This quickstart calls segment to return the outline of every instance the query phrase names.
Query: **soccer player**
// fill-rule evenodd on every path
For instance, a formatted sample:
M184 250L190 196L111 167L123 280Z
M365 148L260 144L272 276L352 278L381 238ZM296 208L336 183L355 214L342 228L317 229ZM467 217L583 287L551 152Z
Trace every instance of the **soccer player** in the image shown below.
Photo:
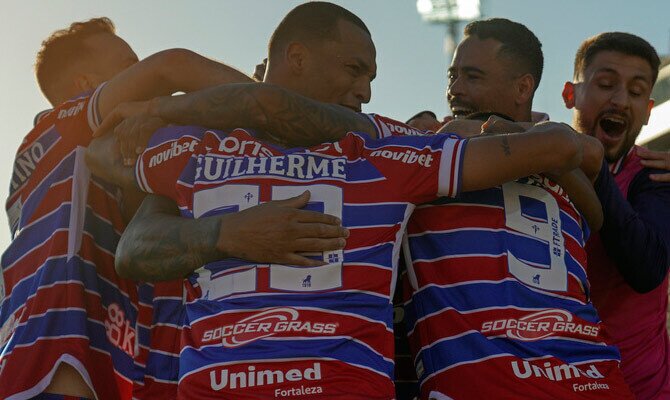
M670 399L670 348L666 326L668 280L667 276L670 256L670 184L651 180L650 175L659 172L645 166L638 155L642 150L633 144L641 128L647 122L653 102L649 95L658 75L659 59L653 47L643 39L632 34L617 32L600 33L584 41L579 48L575 57L573 81L565 84L563 95L567 108L574 108L573 126L579 131L598 139L604 146L606 159L595 183L595 189L603 206L604 223L599 235L594 235L588 243L588 261L593 303L597 308L615 345L620 349L622 358L621 368L628 383L638 399Z
M84 149L101 119L119 102L146 99L179 91L189 91L221 83L248 80L243 74L190 52L178 49L161 52L138 63L137 57L125 41L115 35L113 24L106 17L72 24L69 28L55 33L44 42L37 61L37 77L41 88L55 109L41 117L35 127L27 136L17 153L7 209L14 239L2 258L2 302L0 306L0 347L0 397L22 399L43 393L116 399L129 398L133 380L139 376L133 361L136 344L137 297L134 283L119 279L114 272L112 255L124 224L117 202L117 189L89 175L83 163Z
M306 211L299 211L289 220L287 202L272 202L259 206L252 216L248 210L232 215L199 219L194 226L184 228L169 217L177 209L173 202L157 196L149 196L139 213L142 217L146 208L167 207L168 214L163 225L160 219L148 217L149 228L135 230L131 224L129 234L133 239L123 241L142 254L131 257L132 263L155 265L161 268L148 275L137 275L147 269L124 268L122 272L144 280L182 278L186 273L174 269L195 263L200 267L209 258L215 260L244 251L245 257L267 262L272 261L288 263L305 262L309 265L315 265L316 261L294 254L294 250L325 248L337 249L343 247L342 230L339 226L318 226L313 218L307 218ZM375 50L366 27L357 17L341 7L324 2L311 2L297 7L287 15L277 28L271 39L267 82L277 82L307 95L359 111L362 103L368 103L370 96L370 83L375 73ZM155 296L154 304L160 311L155 314L162 319L155 322L152 334L153 343L147 363L147 380L154 382L153 387L177 382L177 368L179 350L171 338L177 337L180 324L180 296ZM165 136L150 145L161 158L145 170L150 175L155 174L189 153L181 151L181 144L194 142L198 138L185 136L177 139ZM99 163L109 155L110 137L95 140L89 150L95 171L113 180L119 176L110 176L109 171L114 169ZM290 204L294 207L301 207L307 204L308 196L302 195ZM175 250L175 243L188 241L187 251ZM130 158L134 155L136 144L121 147L131 150ZM246 239L241 248L233 233ZM307 231L297 231L297 223L306 227ZM127 131L136 132L143 130L137 125ZM118 263L124 266L130 264L125 257ZM263 236L254 232L264 228ZM237 230L224 230L229 226ZM115 118L112 114L106 123ZM178 217L178 222L187 221ZM326 42L325 46L314 46Z
M476 21L467 25L464 30L464 37L457 47L451 64L448 70L448 83L447 98L453 115L456 119L478 111L497 112L508 116L515 121L538 121L547 119L546 114L532 113L532 101L541 77L543 66L543 56L540 43L532 32L522 25L503 18L493 18L488 20Z
M401 233L411 208L410 203L429 199L438 186L453 195L459 184L466 191L518 177L530 170L573 167L578 164L570 144L575 139L563 124L540 125L532 132L504 137L473 138L465 148L462 140L443 136L394 138L378 142L357 134L350 134L340 141L305 150L285 150L258 140L242 129L229 132L206 131L176 186L141 172L157 154L150 149L139 159L137 177L143 188L176 197L184 216L199 217L243 208L271 198L278 198L310 188L313 196L312 207L341 214L351 233L344 251L319 254L325 265L301 268L236 260L212 262L190 274L186 282L188 298L180 366L180 392L183 396L248 398L277 395L322 394L314 397L387 398L394 397L392 381L391 292ZM257 108L255 99L267 99L263 91L285 93L277 88L264 84L249 88L239 106L232 106L239 90L228 96L217 87L217 97L228 105L211 119L231 118L243 111L254 117L266 107ZM184 123L192 113L174 115L174 110L188 110L188 104L206 104L195 97L184 96L178 99L162 98L156 105L156 114L171 122ZM482 165L475 160L505 153L501 144L506 141L513 153L498 165ZM401 126L376 117L378 130L389 132ZM321 121L322 115L314 104L309 106L313 113L303 119ZM164 175L176 176L180 171L162 169ZM175 127L155 134L179 133ZM193 129L181 128L182 133L194 134ZM403 167L413 169L414 174L403 172ZM268 124L276 123L275 118L266 118ZM368 125L366 132L376 134Z
M406 305L406 318L423 398L462 398L526 397L535 399L606 398L631 398L618 367L619 356L615 348L604 343L600 321L589 299L584 246L589 226L574 204L582 201L567 179L547 173L527 177L485 190L463 194L455 199L445 198L418 208L408 223L405 253L409 258L408 285L411 296ZM457 121L473 111L487 111L507 114L519 121L531 121L532 98L540 80L543 61L540 42L525 26L505 19L493 19L470 23L465 29L465 38L459 45L450 68L449 101ZM586 165L599 165L597 145L583 142L596 149ZM571 171L571 179L590 185L581 171ZM580 210L590 212L587 206Z

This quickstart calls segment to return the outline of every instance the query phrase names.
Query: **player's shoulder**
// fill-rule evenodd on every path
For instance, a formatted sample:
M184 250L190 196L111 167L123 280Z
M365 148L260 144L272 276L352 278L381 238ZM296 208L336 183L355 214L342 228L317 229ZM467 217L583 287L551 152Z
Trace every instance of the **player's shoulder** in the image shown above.
M433 132L416 129L398 120L378 114L371 113L369 114L364 114L373 124L377 133L377 138L384 138L392 136L421 135L431 134Z

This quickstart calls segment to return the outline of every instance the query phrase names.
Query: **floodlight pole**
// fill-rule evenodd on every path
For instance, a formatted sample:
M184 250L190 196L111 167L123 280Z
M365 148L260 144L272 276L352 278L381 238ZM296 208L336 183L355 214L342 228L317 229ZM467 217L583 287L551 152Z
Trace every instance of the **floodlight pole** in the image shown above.
M481 17L481 2L484 0L417 0L416 6L419 13L425 22L446 25L446 32L444 40L444 50L450 61L451 60L460 37L460 26L462 22L467 22Z

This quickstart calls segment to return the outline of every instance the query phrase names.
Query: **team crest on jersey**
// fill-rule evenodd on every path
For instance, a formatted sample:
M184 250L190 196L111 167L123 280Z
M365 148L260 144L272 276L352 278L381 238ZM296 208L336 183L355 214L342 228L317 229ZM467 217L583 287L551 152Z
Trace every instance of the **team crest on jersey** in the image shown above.
M599 326L586 323L574 322L571 314L565 310L555 309L547 309L518 318L501 319L497 320L484 322L480 331L488 336L499 335L505 336L511 339L526 341L537 341L552 336L566 334L581 336L588 338L597 337L599 332Z
M222 326L215 329L205 331L202 338L203 343L220 339L225 347L234 348L268 337L283 333L308 334L334 334L338 326L338 323L329 323L301 320L299 310L287 307L280 307L259 312L229 325Z

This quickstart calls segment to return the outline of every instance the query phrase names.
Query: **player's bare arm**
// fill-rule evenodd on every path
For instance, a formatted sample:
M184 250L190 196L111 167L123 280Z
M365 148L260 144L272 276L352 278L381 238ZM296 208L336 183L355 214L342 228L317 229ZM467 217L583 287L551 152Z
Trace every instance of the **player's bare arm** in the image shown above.
M152 55L130 67L116 76L105 85L99 96L98 111L103 118L120 103L131 101L148 100L157 96L167 96L179 91L188 92L194 91L220 84L235 82L252 82L251 78L233 68L209 59L191 51L183 49L170 49Z
M603 215L601 205L593 188L591 182L595 180L602 164L604 152L602 146L598 140L585 135L576 135L582 147L582 162L579 170L575 169L560 175L547 174L566 191L575 205L584 215L592 230L598 230L602 224ZM523 132L533 127L534 123L514 123L507 120L492 116L479 128L482 134L494 135L503 132ZM444 129L454 129L456 133L461 134L461 130L466 132L465 136L472 136L477 130L477 125L481 121L460 119L453 121L445 125ZM507 135L503 136L500 145L505 156L511 156L511 149ZM588 179L586 173L591 177Z
M122 104L110 114L114 117L104 121L96 133L96 137L138 114L137 110L148 113L148 117L160 119L166 123L182 125L198 125L216 129L244 127L267 132L273 135L272 139L284 145L297 146L307 146L340 139L349 131L364 132L374 137L376 133L372 124L364 115L358 114L342 106L322 103L270 84L255 83L257 84L234 84L222 85L179 96L156 98L147 103L130 107Z
M582 145L583 153L582 163L580 164L580 168L593 185L602 167L604 156L604 147L598 139L587 135L580 134L576 136Z
M144 101L157 96L170 95L178 91L189 92L216 85L235 82L251 82L249 77L231 67L217 62L185 49L172 49L157 53L130 67L113 78L101 89L98 102L98 111L103 120L102 127L119 124L117 105L129 119L131 115L142 115L144 110L137 107ZM138 118L134 129L124 129L128 126L119 126L122 135L118 135L115 139L120 145L106 148L121 151L123 162L129 166L136 157L129 156L136 153L136 149L145 147L147 141L153 131L164 124L155 118ZM99 139L94 139L91 147L88 151L87 159L95 175L112 175L108 170L115 165L107 163L109 157L104 154L105 147L94 145ZM127 182L109 181L127 187ZM115 171L113 175L121 175L122 171Z
M581 168L577 168L558 176L549 176L567 192L570 199L578 210L583 214L592 232L597 232L602 225L604 216L601 204L594 189L590 179L585 174Z
M474 191L496 186L505 182L511 181L530 174L548 172L558 175L578 167L582 160L582 147L575 132L568 125L560 123L546 122L537 125L525 132L488 136L482 136L471 138L465 151L463 162L463 168L461 185L462 191Z
M180 217L175 203L168 198L152 195L148 196L123 234L116 253L116 270L121 276L146 281L157 281L181 278L209 262L232 257L263 263L279 263L304 266L317 266L323 263L298 255L296 251L324 251L342 249L349 231L342 227L339 219L326 214L300 210L309 201L309 192L291 199L269 202L240 212L191 220Z

